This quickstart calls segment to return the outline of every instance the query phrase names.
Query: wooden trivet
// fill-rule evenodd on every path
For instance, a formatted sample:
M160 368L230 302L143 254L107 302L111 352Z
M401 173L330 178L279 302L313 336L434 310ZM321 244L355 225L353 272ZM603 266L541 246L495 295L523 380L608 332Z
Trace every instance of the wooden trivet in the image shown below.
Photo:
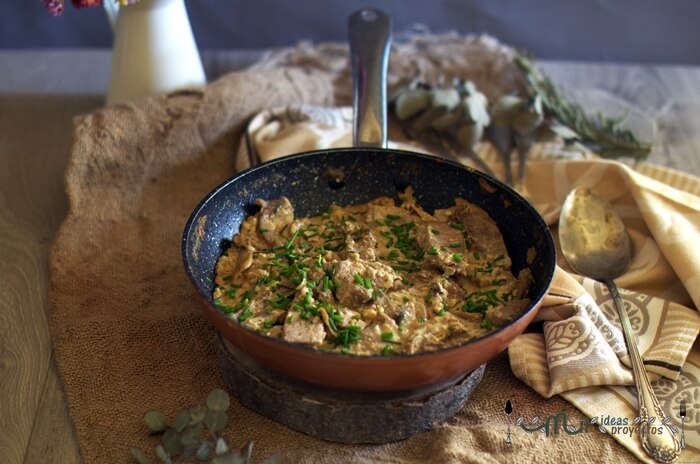
M229 390L241 404L297 431L322 439L335 442L377 444L400 440L429 429L450 418L458 412L481 380L486 364L460 378L422 389L398 392L366 393L324 388L299 381L261 367L248 356L220 337L217 351L222 376Z

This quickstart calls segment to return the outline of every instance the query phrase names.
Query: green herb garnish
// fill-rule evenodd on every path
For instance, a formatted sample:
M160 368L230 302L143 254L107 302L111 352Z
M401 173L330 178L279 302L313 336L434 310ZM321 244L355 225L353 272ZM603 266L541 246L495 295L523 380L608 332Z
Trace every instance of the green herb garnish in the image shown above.
M333 345L346 347L357 342L361 339L359 333L361 329L359 325L351 325L347 327L339 330L338 330L335 336L330 339L330 341Z

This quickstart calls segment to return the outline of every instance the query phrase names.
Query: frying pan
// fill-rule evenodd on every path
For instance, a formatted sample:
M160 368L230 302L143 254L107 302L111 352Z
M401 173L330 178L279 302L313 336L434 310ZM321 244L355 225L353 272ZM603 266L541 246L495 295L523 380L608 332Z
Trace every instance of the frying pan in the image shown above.
M244 171L218 186L203 199L190 216L183 233L182 252L186 272L195 289L206 316L223 337L262 365L279 373L317 385L354 391L400 391L429 386L459 378L493 358L527 327L539 308L553 276L556 258L554 245L547 226L533 207L511 188L482 173L441 158L406 151L386 149L386 98L385 81L391 33L389 16L377 10L365 9L349 17L349 34L353 67L355 124L353 148L313 151L281 158ZM297 216L320 215L333 203L344 205L362 203L382 195L396 198L407 186L412 186L418 202L428 211L453 206L455 197L465 198L486 210L499 226L512 261L514 274L528 266L535 280L529 295L533 303L510 323L486 335L463 344L418 354L356 356L318 350L260 334L231 319L215 306L212 297L215 265L246 216L256 211L255 200L289 197Z

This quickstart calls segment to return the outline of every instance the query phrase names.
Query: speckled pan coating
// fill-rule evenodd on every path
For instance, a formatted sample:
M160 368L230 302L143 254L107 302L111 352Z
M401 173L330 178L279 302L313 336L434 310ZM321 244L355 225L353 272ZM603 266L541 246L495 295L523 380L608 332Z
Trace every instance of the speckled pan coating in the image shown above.
M224 337L263 365L314 384L356 391L390 391L412 389L444 381L475 369L506 348L512 339L523 332L536 313L552 279L556 261L555 247L546 224L530 204L514 191L497 180L453 162L431 156L395 150L351 148L304 153L283 158L246 170L211 191L194 210L184 230L182 248L185 269L196 290L206 315ZM530 266L535 282L530 294L533 304L511 323L485 336L467 343L433 352L410 355L360 357L324 352L261 335L232 321L214 306L212 296L215 264L246 216L257 211L254 203L256 198L271 199L286 195L295 207L295 215L302 216L322 214L333 202L344 205L366 202L381 195L395 196L409 185L413 187L418 202L428 211L453 206L455 197L461 197L484 208L498 224L513 262L513 271L517 274L536 253Z

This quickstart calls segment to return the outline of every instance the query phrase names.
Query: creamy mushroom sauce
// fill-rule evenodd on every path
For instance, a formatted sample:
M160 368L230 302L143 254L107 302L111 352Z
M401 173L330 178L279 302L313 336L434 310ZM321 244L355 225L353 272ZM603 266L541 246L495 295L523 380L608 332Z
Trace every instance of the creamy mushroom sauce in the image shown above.
M483 209L461 198L455 199L455 206L429 214L417 204L409 187L401 197L399 206L391 198L381 197L364 204L344 207L333 205L323 215L307 218L295 218L292 203L285 197L268 201L258 200L260 212L246 218L228 250L217 260L214 295L215 304L232 318L262 334L324 350L363 355L387 355L428 351L465 342L506 324L528 307L531 302L526 296L533 278L526 268L516 278L511 271L511 261L497 225Z

